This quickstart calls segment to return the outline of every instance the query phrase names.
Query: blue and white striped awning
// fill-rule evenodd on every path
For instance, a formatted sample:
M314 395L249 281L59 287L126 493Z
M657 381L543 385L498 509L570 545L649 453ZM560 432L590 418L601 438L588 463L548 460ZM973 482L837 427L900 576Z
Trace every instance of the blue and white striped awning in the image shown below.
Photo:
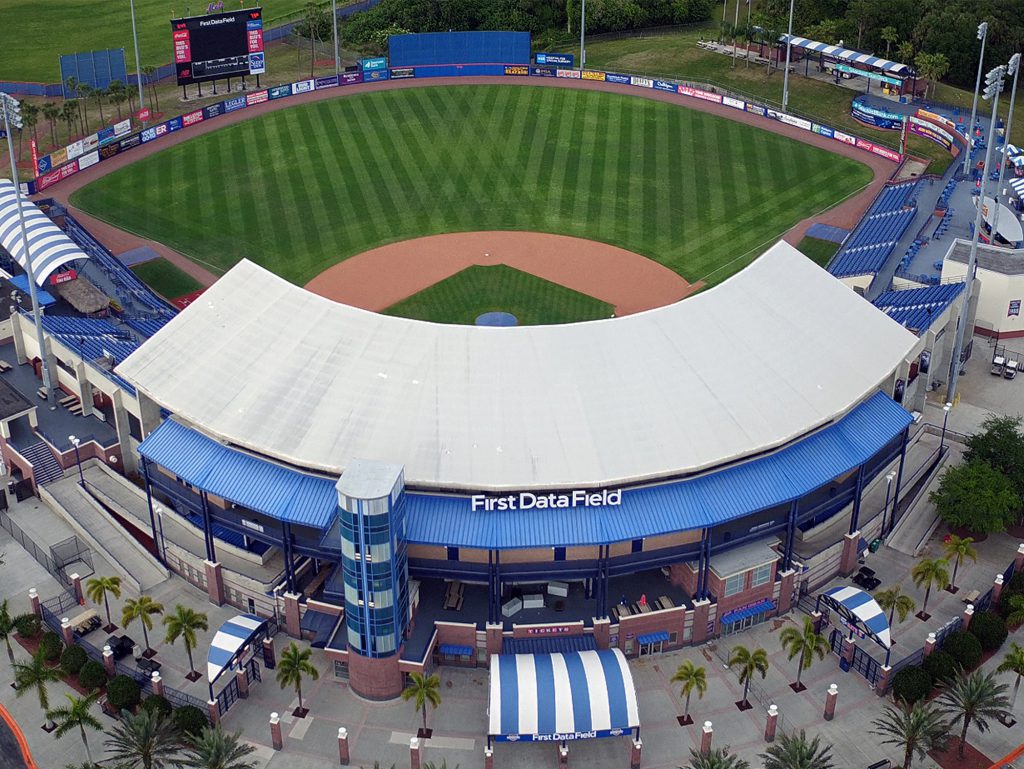
M908 65L895 62L879 57L849 49L812 40L794 35L791 40L791 45L820 53L849 62L881 69L886 72L902 75L910 75L913 71ZM790 36L783 33L780 39L781 43L785 44Z
M999 148L999 151L1005 153L1011 158L1020 155L1024 154L1024 150L1012 144L1008 143Z
M830 589L820 596L821 602L840 616L847 626L856 632L872 639L888 650L891 645L890 629L888 620L884 612L872 596L859 588L844 586Z
M490 660L489 736L496 741L562 741L626 735L640 725L635 687L627 661L619 649L611 649L535 655L494 655Z
M208 656L208 681L212 684L229 667L234 663L236 655L258 634L266 624L266 620L253 615L243 614L235 617L223 623L214 636L210 648Z
M1019 197L1024 198L1024 178L1016 178L1008 180L1008 184Z
M21 208L24 214L33 270L37 285L44 285L49 276L61 266L70 262L87 259L88 255L84 252L31 201L21 196ZM7 179L0 179L0 245L11 254L23 269L27 264L18 211L18 196L13 182Z

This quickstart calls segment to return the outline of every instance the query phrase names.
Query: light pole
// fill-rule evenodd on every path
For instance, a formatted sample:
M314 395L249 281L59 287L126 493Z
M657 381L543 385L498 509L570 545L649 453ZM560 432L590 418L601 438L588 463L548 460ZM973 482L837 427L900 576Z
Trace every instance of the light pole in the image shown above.
M946 402L955 403L956 387L960 369L965 330L971 298L972 286L976 270L977 251L981 226L984 197L998 110L998 97L1003 88L1007 65L1000 65L989 72L986 77L986 87L982 98L992 101L992 110L988 138L982 172L981 186L974 225L974 232L967 266L964 298L959 315L949 375L949 384L946 396Z
M944 449L944 439L946 431L949 413L952 407L952 403L948 402L943 405L944 416L940 440L940 457Z
M580 69L582 70L585 65L585 24L586 4L586 0L582 0L581 7L581 21L580 44Z
M8 94L0 92L0 110L3 114L7 137L12 178L22 237L24 265L28 280L33 310L33 317L40 360L43 383L51 410L55 410L53 389L51 385L50 373L41 322L41 313L30 249L13 142L13 129L23 127L19 102Z
M136 27L136 23L134 11L134 0L129 0L132 25L132 31L136 66L139 106L140 114L144 107L144 99L142 73L140 62L140 55Z
M1008 73L1013 75L1013 79L1007 123L1004 133L1004 141L1002 155L994 198L995 208L992 221L990 243L996 245L995 239L998 234L998 225L1000 210L1000 203L1002 192L1002 186L1007 159L1006 147L1010 141L1017 84L1021 54L1016 52L1010 59L1008 65Z
M80 484L82 488L85 488L84 474L82 469L79 449L80 445L80 439L73 435L68 436L69 442L73 445L75 452L77 465L80 478Z
M973 146L973 134L984 58L984 54L988 27L987 22L981 22L977 29L977 37L981 42L981 48L976 80L976 85L973 98L970 122L967 129L967 145L965 149L964 165L962 170L963 174L967 174L970 164L971 150Z
M338 39L338 28L337 15L336 0L332 0L331 6L332 10L333 38L335 66L335 73L337 77L340 73L340 59Z
M786 57L784 73L784 85L782 106L784 112L788 110L788 83L791 53L791 44L793 28L793 20L795 0L790 0L789 16L786 49ZM771 53L769 50L769 58Z
M891 492L891 485L897 474L895 470L888 472L885 478L887 483L886 488L886 501L883 510L883 515L879 534L879 538L885 537L886 518L888 511Z

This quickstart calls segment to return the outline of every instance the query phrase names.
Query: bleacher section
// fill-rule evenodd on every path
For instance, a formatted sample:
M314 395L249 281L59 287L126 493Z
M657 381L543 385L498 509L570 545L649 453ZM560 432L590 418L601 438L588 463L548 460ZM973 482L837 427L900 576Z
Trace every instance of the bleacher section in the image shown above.
M43 315L42 320L43 328L50 336L78 354L83 360L87 361L124 389L134 394L134 389L129 383L113 373L112 369L134 352L141 345L129 334L119 330L111 323L106 320L73 316L49 316ZM30 323L33 319L31 313L23 311L23 315Z
M127 325L142 336L148 338L157 333L171 318L153 319L143 319L129 318L125 320Z
M889 291L877 297L872 303L880 310L912 332L920 334L929 328L934 317L941 312L960 295L966 285L962 282L910 289Z
M880 193L865 216L828 266L828 271L837 277L847 277L874 274L882 268L898 242L912 222L917 212L916 201L917 181L888 185Z

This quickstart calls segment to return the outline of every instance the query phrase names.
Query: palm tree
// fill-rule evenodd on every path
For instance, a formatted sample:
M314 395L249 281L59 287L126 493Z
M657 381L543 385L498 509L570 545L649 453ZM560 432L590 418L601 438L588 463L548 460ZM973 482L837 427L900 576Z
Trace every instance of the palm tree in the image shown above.
M823 659L831 647L824 636L815 630L814 624L809 617L805 617L803 630L791 626L783 629L779 637L781 646L787 653L787 659L792 660L799 656L797 678L793 688L798 691L804 690L800 680L803 669L809 669L816 655L819 660Z
M927 620L931 616L927 614L927 605L932 587L937 586L942 587L949 583L948 562L943 559L922 559L912 568L911 575L915 586L919 588L925 587L926 591L925 597L921 612L917 616L923 620Z
M179 746L181 740L171 720L158 712L143 709L136 715L128 714L108 732L108 738L104 743L114 765L122 769L177 769L180 763Z
M257 763L245 759L255 751L254 746L240 742L241 732L230 733L217 726L204 728L199 735L193 738L181 766L191 769L255 769Z
M21 106L23 128L19 132L19 159L23 151L21 141L25 130L31 130L32 136L38 144L37 131L37 127L40 115L40 108L36 105L30 102L24 102Z
M703 698L707 690L706 669L702 666L695 666L691 660L686 660L678 667L670 682L683 684L681 692L681 696L685 697L685 704L683 717L684 723L691 723L688 713L691 694L696 689L699 698Z
M150 103L154 114L159 112L159 106L155 80L153 79L156 69L153 65L148 65L143 68L143 74L145 78L145 83L149 86L150 96ZM142 105L139 106L141 110Z
M1007 625L1015 627L1024 624L1024 595L1010 593L1007 598L1007 602L1010 610L1006 618Z
M85 727L98 731L102 731L103 726L97 718L92 714L91 709L99 695L97 691L83 698L79 698L69 694L65 694L70 706L49 710L46 715L49 720L58 723L54 735L57 739L77 728L80 732L85 748L89 765L93 763L91 752Z
M427 734L427 705L429 704L435 709L440 705L441 699L439 691L440 681L438 674L425 675L417 673L410 673L410 685L402 693L402 700L415 700L415 709L423 712L423 733Z
M743 646L737 646L732 651L728 661L728 666L738 668L739 682L744 685L742 704L748 708L750 707L747 700L750 681L755 673L760 673L763 680L766 676L769 664L766 651L762 648L756 648L752 651Z
M88 117L88 106L89 100L94 94L96 89L90 85L85 83L79 83L77 93L81 105L84 124L83 132L87 135L91 132Z
M77 122L81 122L80 104L77 99L80 89L80 84L77 78L73 76L66 79L64 86L64 91L70 95L65 98L65 104L69 102L74 103L76 114Z
M880 31L880 37L886 44L885 58L888 58L890 53L890 46L898 42L899 38L896 28L891 26L885 26Z
M55 102L47 102L42 105L42 113L49 123L51 132L51 142L54 147L57 143L55 127L55 121L61 117L61 110Z
M15 659L13 649L10 640L16 629L16 618L9 613L8 600L4 599L0 605L0 638L4 641L11 666L15 665Z
M196 631L208 631L208 622L207 615L179 604L175 608L174 613L163 617L162 621L166 629L165 643L174 644L179 637L183 639L190 665L189 679L195 681L200 675L196 672L192 656L192 651L197 644Z
M281 688L294 687L297 693L299 704L294 714L300 717L304 717L307 711L303 706L302 693L302 678L307 675L313 680L318 680L319 672L310 660L312 652L310 648L300 649L296 643L292 642L283 652L277 664L277 680Z
M110 82L107 88L108 99L116 108L118 121L122 121L121 105L128 99L127 86L123 81L115 79Z
M38 650L28 663L14 662L16 696L20 697L32 690L36 690L41 710L46 714L49 709L49 703L47 685L59 681L61 677L60 668L50 668L42 655L42 650ZM52 722L47 715L46 727L52 730Z
M946 742L948 727L941 712L927 702L919 701L911 706L900 700L897 707L886 706L881 716L873 721L874 728L871 733L883 738L880 743L894 745L903 750L903 769L909 769L915 755L922 760L931 750L941 750Z
M1011 642L1010 650L1005 656L1000 665L996 668L997 672L1011 672L1016 674L1016 678L1014 683L1013 694L1010 706L1010 711L1014 708L1022 676L1024 676L1024 647L1022 647L1015 642Z
M721 748L713 747L706 755L693 748L690 749L690 759L685 769L749 769L749 762L729 752L728 746Z
M68 140L70 141L71 137L75 131L75 127L78 119L78 108L74 99L69 99L64 102L60 112L60 116L67 126L68 130Z
M940 695L938 702L945 714L952 717L950 727L962 721L958 750L959 757L963 759L968 729L973 722L982 734L989 729L988 718L1002 718L1009 708L1010 704L1006 695L1007 685L997 682L994 670L984 674L980 669L970 673L960 672Z
M821 747L819 735L808 741L802 728L799 735L782 733L779 740L767 748L766 752L759 755L763 760L764 769L834 769L830 746Z
M101 127L106 123L103 112L103 98L109 96L109 90L106 88L98 88L93 91L93 96L95 96L97 102L100 120L100 125Z
M109 577L96 577L89 580L86 586L86 594L95 604L104 603L108 624L103 631L109 633L118 627L112 623L109 605L109 594L119 599L121 595L121 579L119 575Z
M950 64L948 58L942 53L931 54L923 52L916 53L914 62L919 74L931 82L930 86L933 92L937 81L940 79L948 72Z
M883 611L889 611L888 623L891 629L893 625L894 616L898 614L900 622L904 621L910 612L916 608L916 602L908 595L903 594L901 584L896 584L889 588L876 592L873 597Z
M945 555L947 560L954 559L954 568L949 588L951 593L956 593L958 589L956 585L956 579L959 567L963 560L969 559L976 564L977 558L977 553L973 545L974 540L971 536L962 538L955 535L951 535L945 544Z
M150 648L148 638L148 630L152 629L153 625L152 615L163 614L163 605L155 601L151 596L142 595L137 599L128 599L124 604L122 614L122 624L126 629L134 620L138 619L143 629L146 655L152 656L155 652Z

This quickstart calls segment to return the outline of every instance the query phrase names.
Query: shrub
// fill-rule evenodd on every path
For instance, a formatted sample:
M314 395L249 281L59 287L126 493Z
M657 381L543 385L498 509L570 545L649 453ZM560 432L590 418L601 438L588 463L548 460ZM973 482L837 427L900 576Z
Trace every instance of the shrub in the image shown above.
M1004 594L1007 590L1017 592L1024 592L1024 570L1021 570L1013 575L1005 586Z
M77 675L88 660L86 652L79 646L74 645L66 648L61 655L61 666L66 675Z
M131 711L140 703L140 691L138 683L131 677L124 675L118 675L107 684L107 700L116 711L126 710Z
M172 712L172 707L169 701L164 696L154 694L146 697L142 703L142 708L147 711L153 714L159 714L165 717L170 716Z
M86 691L92 691L100 689L106 684L107 680L106 672L102 663L90 659L83 664L78 674L78 682Z
M991 611L987 611L974 616L970 623L969 633L978 639L984 651L993 651L999 649L1006 639L1008 634L1006 623L1000 615Z
M933 682L940 683L950 680L956 672L957 668L957 664L953 657L945 651L939 649L934 651L924 659L922 667L930 676Z
M40 638L39 649L43 655L45 660L49 662L55 661L59 659L63 650L63 643L60 636L56 633L52 631L48 631Z
M15 627L18 635L24 638L33 638L38 635L41 629L41 621L37 615L31 613L22 615L16 618L15 623Z
M948 636L943 644L942 649L950 655L956 663L965 670L971 670L980 662L982 654L982 647L980 641L973 635L965 631L955 631Z
M933 685L932 679L928 672L922 667L910 666L898 672L893 679L893 694L895 699L903 701L910 705L926 697L931 690Z
M191 705L187 705L178 709L173 712L173 720L179 731L184 735L198 735L205 728L209 725L207 716L202 710L195 706Z
M1001 594L996 611L1003 619L1007 618L1013 610L1010 604L1011 596L1019 596L1024 595L1024 592L1012 590L1009 591L1004 589Z

